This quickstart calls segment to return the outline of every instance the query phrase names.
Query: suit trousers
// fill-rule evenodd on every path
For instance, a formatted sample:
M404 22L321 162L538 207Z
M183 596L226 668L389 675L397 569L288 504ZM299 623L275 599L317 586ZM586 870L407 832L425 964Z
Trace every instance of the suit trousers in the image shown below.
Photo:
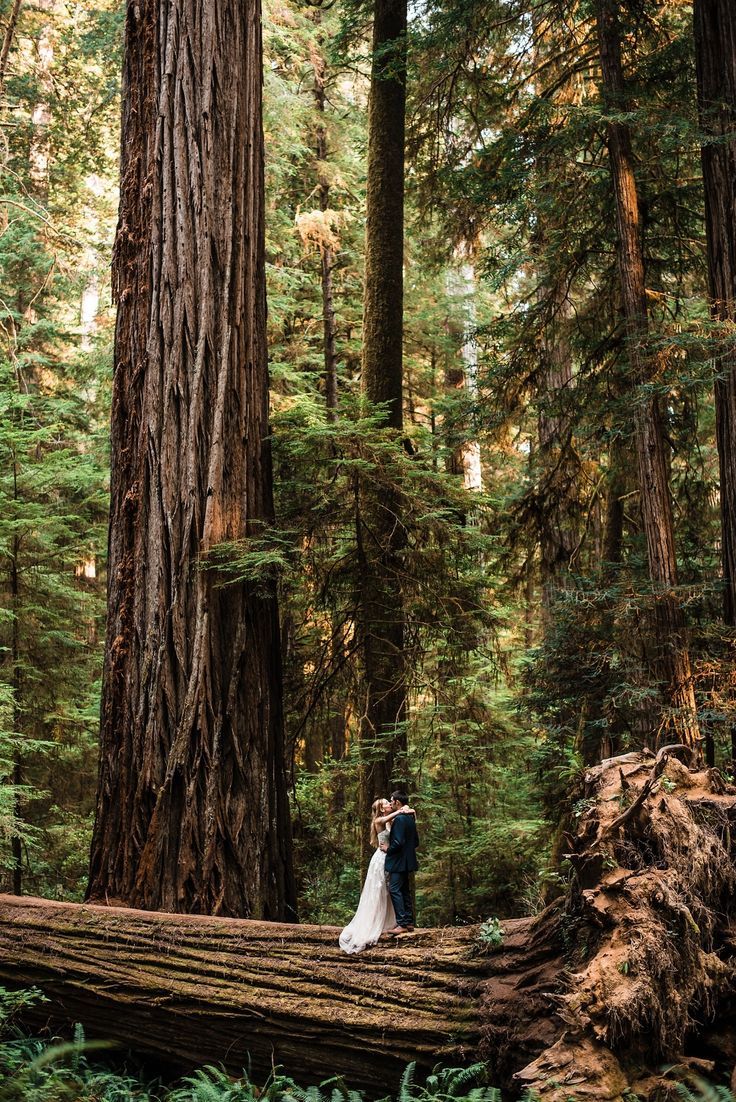
M397 926L414 926L412 901L410 887L410 873L406 871L388 872L388 886L396 917Z

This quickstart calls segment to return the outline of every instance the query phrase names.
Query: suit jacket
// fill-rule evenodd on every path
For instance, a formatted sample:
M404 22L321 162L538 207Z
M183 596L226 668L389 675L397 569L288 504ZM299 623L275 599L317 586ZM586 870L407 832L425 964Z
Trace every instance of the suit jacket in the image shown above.
M414 816L410 814L401 814L392 821L390 839L385 861L385 869L387 873L416 871L419 867L415 849L419 848L419 837Z

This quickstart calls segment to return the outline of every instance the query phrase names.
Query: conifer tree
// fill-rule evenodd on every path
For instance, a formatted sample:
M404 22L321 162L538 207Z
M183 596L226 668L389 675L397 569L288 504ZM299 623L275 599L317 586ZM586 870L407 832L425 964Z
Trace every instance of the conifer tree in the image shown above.
M371 404L385 410L386 425L400 434L403 423L403 273L407 0L374 0L372 67L369 104L362 374L363 392ZM404 623L398 556L404 539L400 488L361 481L356 522L361 569L359 600L359 629L361 633L364 687L358 705L361 712L360 739L365 772L361 784L361 819L368 821L371 802L397 782L396 770L404 771L406 696L404 664Z
M725 623L736 627L736 344L732 328L736 323L736 8L726 0L695 0L694 21L700 122L707 140L702 143L702 154L708 257L709 286L713 316L721 327L716 333L717 344L715 390L716 427L720 469L720 491Z
M245 540L272 519L265 325L263 152L261 120L261 35L259 3L146 1L128 7L124 70L120 216L114 254L114 291L118 304L112 413L112 471L107 639L104 671L98 804L91 857L90 899L116 899L137 907L284 919L295 914L289 819L284 762L278 617L273 577L258 586L237 579L226 586L210 558L219 544Z
M674 709L673 725L678 740L699 754L699 733L692 675L684 620L677 593L677 566L665 439L660 398L644 390L656 374L655 354L652 349L648 313L639 200L629 124L614 117L607 124L607 139L616 210L618 233L618 262L629 359L634 385L640 388L635 415L635 436L641 505L651 581L655 587L655 615L659 652L658 663ZM609 112L618 114L627 107L622 63L618 0L597 0L597 24L604 96Z

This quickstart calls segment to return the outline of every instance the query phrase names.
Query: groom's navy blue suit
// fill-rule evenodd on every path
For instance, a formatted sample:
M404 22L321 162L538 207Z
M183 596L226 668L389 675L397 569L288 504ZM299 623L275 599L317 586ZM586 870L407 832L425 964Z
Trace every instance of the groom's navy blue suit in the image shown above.
M394 819L392 823L389 844L385 860L385 870L388 875L389 891L394 907L397 925L405 927L414 925L414 921L409 879L409 874L418 869L416 850L419 846L419 838L416 826L415 816L410 814L401 814Z

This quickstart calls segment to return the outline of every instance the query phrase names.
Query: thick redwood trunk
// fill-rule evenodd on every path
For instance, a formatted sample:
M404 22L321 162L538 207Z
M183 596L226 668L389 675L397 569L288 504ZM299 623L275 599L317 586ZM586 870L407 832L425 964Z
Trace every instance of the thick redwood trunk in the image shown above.
M714 320L723 324L723 332L717 334L718 350L715 359L716 376L715 387L716 425L719 459L725 623L736 626L736 333L733 328L736 323L736 8L731 0L695 0L694 21L700 121L707 138L702 147L710 295Z
M274 587L222 586L207 557L220 542L244 539L272 517L266 365L260 13L258 3L143 0L128 5L123 93L121 204L112 275L118 307L112 413L112 469L107 643L104 668L99 795L91 859L90 896L145 907L283 918L293 913L294 895L283 749L278 619Z
M374 0L373 58L370 90L366 216L366 261L363 330L362 382L364 393L371 403L385 404L387 426L402 430L403 251L407 0ZM362 712L360 733L363 774L361 781L361 812L367 857L369 808L375 796L388 794L391 785L404 780L406 697L404 662L404 621L398 557L403 544L400 491L365 479L360 487L356 522L361 575L359 623L362 642L364 693L358 705Z
M676 738L696 750L699 746L698 723L684 619L676 592L677 570L667 456L660 401L656 396L638 396L635 419L635 436L643 523L646 541L650 577L655 589L655 608L657 663L671 709ZM656 365L650 343L639 205L629 124L618 121L608 122L607 138L617 217L619 269L628 344L628 356L635 385L647 384L656 374ZM597 20L604 95L610 110L617 113L627 108L621 54L621 34L618 16L618 0L597 0Z

